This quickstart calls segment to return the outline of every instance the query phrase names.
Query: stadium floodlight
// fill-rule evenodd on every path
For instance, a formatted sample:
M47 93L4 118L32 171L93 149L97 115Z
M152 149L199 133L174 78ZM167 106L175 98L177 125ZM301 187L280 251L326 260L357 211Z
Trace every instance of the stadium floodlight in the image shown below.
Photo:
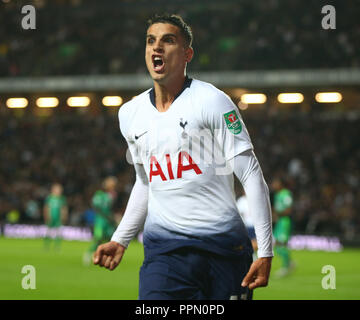
M303 102L304 98L303 94L299 93L282 93L277 96L279 103L299 103Z
M250 94L243 94L241 97L241 102L244 104L262 104L266 102L267 98L265 94L259 93L254 93Z
M341 93L337 92L318 92L315 96L315 100L320 103L337 103L341 101L342 100L342 96Z
M59 102L58 98L54 97L41 97L36 100L36 105L41 108L53 108L58 106Z
M67 100L67 102L68 106L73 107L87 107L90 103L90 98L85 96L78 96L74 97L69 97Z
M6 104L8 108L23 108L27 107L28 103L28 100L25 98L9 98L8 100L7 98Z
M104 106L119 106L121 105L123 101L122 97L118 96L105 96L104 98L103 96L102 102Z

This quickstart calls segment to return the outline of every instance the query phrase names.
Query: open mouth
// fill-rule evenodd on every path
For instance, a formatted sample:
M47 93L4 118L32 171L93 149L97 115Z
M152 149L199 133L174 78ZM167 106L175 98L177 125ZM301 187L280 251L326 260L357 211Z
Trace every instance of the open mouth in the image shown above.
M162 57L157 55L153 55L152 58L153 65L154 69L155 72L159 72L163 71L164 67L164 61Z

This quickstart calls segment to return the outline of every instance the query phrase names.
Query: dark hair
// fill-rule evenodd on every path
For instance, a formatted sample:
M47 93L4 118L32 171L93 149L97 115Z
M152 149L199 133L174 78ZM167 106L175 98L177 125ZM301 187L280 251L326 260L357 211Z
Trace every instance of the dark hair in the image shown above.
M181 16L174 14L169 14L165 13L160 15L156 14L149 19L147 23L148 23L148 28L152 25L156 23L168 23L178 27L180 30L185 40L186 46L191 47L193 39L193 36L192 31L190 26L185 23Z

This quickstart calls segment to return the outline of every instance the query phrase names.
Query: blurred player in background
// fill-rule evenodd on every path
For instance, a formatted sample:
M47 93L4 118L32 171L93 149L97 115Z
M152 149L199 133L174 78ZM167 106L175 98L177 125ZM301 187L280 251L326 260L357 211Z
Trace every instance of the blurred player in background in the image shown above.
M237 203L237 207L242 218L247 229L248 235L251 241L254 252L253 255L253 260L256 260L257 257L256 252L258 248L253 220L253 219L250 212L248 203L245 193L238 198Z
M50 246L51 238L55 236L54 243L56 249L60 249L61 240L62 240L60 232L61 232L61 226L67 221L68 215L68 209L66 199L63 194L63 189L62 185L58 183L54 183L51 188L51 193L46 198L43 210L45 224L46 224L48 228L47 233L44 239L44 245L47 250Z
M277 271L276 276L281 277L286 276L291 270L294 266L294 264L291 260L290 253L288 246L288 242L291 234L292 228L292 221L291 216L293 204L293 196L290 190L286 188L283 179L279 178L276 178L271 185L273 193L273 210L274 216L273 218L275 222L274 231L275 246L276 252L280 257L282 261L282 267Z
M144 224L144 261L140 271L139 299L218 299L247 300L252 298L252 289L267 285L273 256L271 211L268 189L246 128L237 107L226 94L208 83L186 77L186 67L193 57L191 28L178 16L174 15L154 16L149 22L146 37L145 62L155 85L122 106L119 111L120 129L128 144L136 172L136 179L123 218L110 242L99 246L94 256L94 263L112 270L119 264L128 245ZM244 224L237 209L234 188L234 172L244 188L254 220L258 243L258 259L252 263L253 250ZM220 173L214 157L224 166L230 169ZM201 144L199 131L203 129L202 134L210 143ZM199 158L201 151L210 157L205 163ZM189 138L194 142L190 149Z
M117 182L117 178L112 176L105 178L102 184L102 189L96 191L92 199L92 206L95 212L95 217L93 233L93 240L89 249L83 256L83 261L84 265L90 265L93 254L98 246L102 243L109 241L116 228L117 224L114 219L112 209L114 203L117 195L116 190Z

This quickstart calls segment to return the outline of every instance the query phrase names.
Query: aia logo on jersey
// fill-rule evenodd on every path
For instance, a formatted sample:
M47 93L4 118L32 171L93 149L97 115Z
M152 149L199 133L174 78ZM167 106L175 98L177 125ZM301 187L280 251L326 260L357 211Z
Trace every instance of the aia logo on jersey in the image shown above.
M203 173L198 166L193 160L189 154L185 151L181 151L178 155L178 164L176 172L176 179L182 178L182 172L192 170L198 175ZM168 181L161 166L155 156L151 156L150 161L150 169L149 180L151 183L154 176L160 176L162 181ZM166 154L167 170L169 180L174 180L175 177L170 156L170 154ZM184 161L185 157L188 164L184 165Z

